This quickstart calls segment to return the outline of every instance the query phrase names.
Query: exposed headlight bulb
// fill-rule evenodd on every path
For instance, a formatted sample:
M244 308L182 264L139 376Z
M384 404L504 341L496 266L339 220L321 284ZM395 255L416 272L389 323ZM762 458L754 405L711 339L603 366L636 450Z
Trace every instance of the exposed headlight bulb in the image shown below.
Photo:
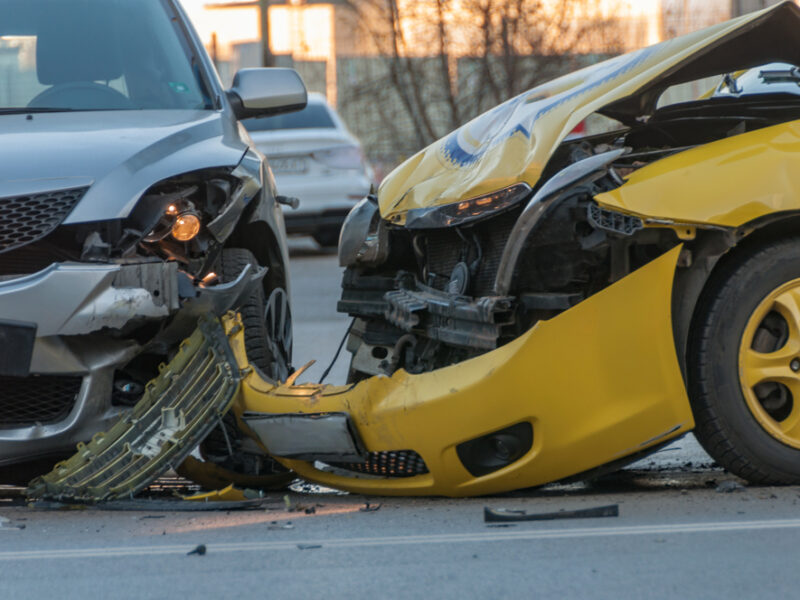
M184 242L192 241L200 232L201 228L201 222L199 217L195 213L188 212L181 214L176 218L171 230L172 235L177 241Z

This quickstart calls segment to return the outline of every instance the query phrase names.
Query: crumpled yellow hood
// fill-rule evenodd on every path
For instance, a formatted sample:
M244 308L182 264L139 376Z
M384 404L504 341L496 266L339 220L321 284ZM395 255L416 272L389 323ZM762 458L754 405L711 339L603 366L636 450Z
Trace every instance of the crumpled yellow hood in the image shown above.
M551 154L567 135L587 116L614 103L620 103L645 110L646 92L661 84L672 83L677 69L687 70L687 80L695 78L703 70L692 65L704 61L709 51L764 25L781 26L777 21L788 19L800 27L800 11L795 4L786 3L602 62L551 81L526 92L485 113L413 156L391 173L383 182L378 193L381 216L397 223L405 223L405 213L411 209L449 204L501 189L519 182L535 186ZM724 59L709 61L716 67L723 66Z

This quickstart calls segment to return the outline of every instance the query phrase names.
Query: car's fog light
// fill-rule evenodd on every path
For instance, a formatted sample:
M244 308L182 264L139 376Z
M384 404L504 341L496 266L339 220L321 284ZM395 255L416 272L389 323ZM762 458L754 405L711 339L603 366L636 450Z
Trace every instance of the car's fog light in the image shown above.
M184 213L177 217L172 227L172 235L177 241L186 242L193 240L199 233L201 228L201 222L197 215L190 213Z
M465 468L474 476L479 477L491 473L511 464L523 456L531 449L533 441L533 429L530 423L524 422L460 444L456 448L458 456Z

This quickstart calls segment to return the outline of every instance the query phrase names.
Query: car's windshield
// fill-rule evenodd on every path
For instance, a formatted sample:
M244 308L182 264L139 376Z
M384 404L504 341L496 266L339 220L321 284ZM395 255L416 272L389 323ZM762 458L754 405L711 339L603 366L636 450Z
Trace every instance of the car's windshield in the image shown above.
M331 128L335 128L336 126L327 107L323 104L309 104L302 111L261 118L248 119L242 122L249 131L268 131L288 129Z
M0 113L28 109L32 111L73 110L209 109L213 107L184 34L170 15L163 0L0 0Z

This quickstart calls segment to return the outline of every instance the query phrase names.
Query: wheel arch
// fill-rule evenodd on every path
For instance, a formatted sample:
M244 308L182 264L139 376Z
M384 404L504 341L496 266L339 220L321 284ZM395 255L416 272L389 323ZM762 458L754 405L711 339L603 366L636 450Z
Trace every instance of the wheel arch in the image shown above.
M250 222L244 222L239 225L236 230L226 242L226 247L230 248L234 247L245 248L251 251L261 265L269 269L263 283L266 294L279 286L289 292L290 283L288 267L288 258L285 242L285 238L280 238L266 221L257 220ZM283 245L280 239L284 240Z
M684 380L688 384L687 358L694 322L702 305L703 299L712 289L716 280L725 276L732 265L745 253L751 252L765 243L800 235L800 210L777 213L756 219L735 229L698 231L698 238L685 246L690 255L692 263L686 268L677 268L672 295L672 316L676 350Z

